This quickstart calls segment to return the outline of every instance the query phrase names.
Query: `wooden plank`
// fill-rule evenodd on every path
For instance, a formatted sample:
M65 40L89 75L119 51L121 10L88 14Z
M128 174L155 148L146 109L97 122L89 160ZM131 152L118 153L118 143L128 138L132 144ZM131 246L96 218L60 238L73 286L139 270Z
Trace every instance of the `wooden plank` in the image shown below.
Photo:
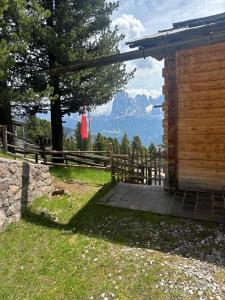
M212 81L223 80L225 76L225 70L216 70L212 71L203 72L195 73L189 73L189 74L182 72L179 73L179 77L178 82L187 83L197 83L201 82Z
M224 153L218 152L219 153L213 152L205 152L201 153L200 151L184 151L180 150L178 154L178 159L180 163L180 160L186 159L190 161L191 160L207 160L211 161L222 160L224 159Z
M179 162L179 170L193 168L191 167L196 167L202 169L208 169L208 168L212 169L216 169L216 170L220 169L225 170L225 160L213 160L213 161L201 159L196 160L192 159L180 159Z
M224 127L220 126L215 126L197 127L188 126L182 127L180 125L179 129L179 133L181 134L194 135L214 135L218 134L221 135L225 135L225 125L224 123Z
M46 163L42 162L41 164L43 164L53 166L57 166L72 167L77 167L86 168L95 169L104 170L108 170L111 168L103 167L92 166L82 165L70 164L58 163L54 163L48 162Z
M161 151L159 148L159 184L161 187Z
M225 142L222 144L217 144L219 145L213 144L204 143L202 144L193 144L195 143L189 144L179 145L179 152L183 153L184 152L199 152L200 154L207 153L218 153L224 154L225 152Z
M216 49L213 51L206 51L209 49L204 49L207 50L203 53L199 54L200 53L195 53L192 55L182 55L182 65L193 65L201 63L205 63L212 62L221 61L225 60L225 44L224 47L220 49Z
M220 108L224 109L225 107L225 98L221 98L223 99L216 99L212 101L213 100L204 99L206 100L192 101L194 100L179 102L179 112L183 111L183 110L187 111L185 110L205 109L207 110L210 108Z
M204 91L223 90L225 87L225 80L221 79L223 80L218 80L208 81L193 83L180 83L178 84L179 94L180 95L188 93Z
M179 114L179 119L181 119L187 117L194 118L194 117L198 119L202 117L203 116L205 116L206 121L208 117L220 117L224 118L225 116L225 108L221 108L223 107L219 108L210 108L206 109L202 108L196 109L198 108L191 110L193 109L180 109Z
M189 127L191 126L196 127L201 126L199 127L210 126L220 126L218 125L224 126L225 122L225 116L223 117L215 117L211 116L213 117L204 118L198 117L200 118L192 117L186 117L181 119L180 117L178 120L178 126L181 127Z
M223 42L216 44L206 45L198 47L192 49L188 49L180 51L178 51L178 55L188 56L199 55L204 55L206 53L214 53L216 51L224 50L225 46L225 42Z
M179 146L183 144L183 145L188 144L197 144L195 145L204 144L224 144L225 140L225 135L186 135L185 133L183 134L179 134Z
M179 102L184 101L189 101L210 100L214 100L223 99L221 100L222 102L225 97L225 88L217 90L202 91L184 92L180 90L178 90Z
M203 179L204 178L207 183L208 181L208 183L213 180L217 181L216 182L222 179L225 183L225 170L218 169L210 169L194 167L190 167L192 168L187 168L185 169L179 168L179 177L182 176L188 176L194 178L196 178L196 182Z
M210 71L220 70L224 70L225 68L225 60L223 61L216 61L204 63L202 63L191 65L183 65L181 70L180 71L180 72L189 73L200 73Z

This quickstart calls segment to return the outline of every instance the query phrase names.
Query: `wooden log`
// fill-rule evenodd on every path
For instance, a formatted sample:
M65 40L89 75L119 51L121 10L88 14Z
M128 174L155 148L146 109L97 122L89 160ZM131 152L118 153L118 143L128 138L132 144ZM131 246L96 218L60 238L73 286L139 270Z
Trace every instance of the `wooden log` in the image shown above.
M221 43L217 43L209 45L203 45L199 47L190 49L186 49L181 52L183 57L197 55L203 55L207 52L208 53L215 53L213 52L221 50L223 51L225 47L225 43L223 40Z
M95 169L104 170L110 170L110 168L104 167L93 166L81 165L71 164L59 163L45 162L47 163L42 162L41 164L43 164L51 166L56 166L69 167L73 167L78 168L76 167L85 168Z
M190 110L203 109L207 110L211 108L218 108L225 109L225 100L221 99L216 99L212 101L213 100L203 99L205 100L200 100L196 101L194 100L179 102L179 109L181 112L184 111Z
M178 84L178 88L181 92L181 94L183 94L202 91L210 91L217 90L215 91L222 90L223 90L225 86L225 80L221 79L223 80L216 80L208 81L193 83L182 83Z
M199 127L210 126L223 126L225 123L225 116L223 117L216 117L212 116L211 118L209 115L207 119L204 118L188 117L179 118L178 121L178 127L189 127L191 126L196 127L201 126Z
M201 144L218 144L220 145L225 143L225 135L186 135L185 132L183 134L179 134L179 145L192 144L198 145Z
M208 81L212 81L223 80L225 75L225 70L215 70L213 71L202 72L196 73L189 73L189 74L182 72L180 72L179 76L178 83L199 83Z
M197 109L197 108L192 110L190 109L180 110L179 113L179 119L186 118L186 117L191 118L198 118L203 115L206 114L206 110L207 112L207 118L204 119L206 119L211 117L215 118L220 117L224 118L225 116L225 108L210 108L206 109L202 108Z
M7 129L7 125L1 125L2 141L3 151L7 152L8 150L8 144Z
M161 45L157 46L149 46L144 49L127 52L106 57L97 58L93 60L70 65L62 67L49 71L50 74L54 75L58 74L62 74L70 72L74 72L87 69L103 66L110 65L110 64L119 63L136 59L143 58L150 56L154 57L160 60L168 55L168 53L173 53L179 50L182 50L188 48L192 48L199 47L206 44L210 44L219 43L224 41L225 36L224 32L216 32L211 30L216 27L216 30L219 30L219 26L222 26L222 24L213 24L209 26L201 29L205 32L203 36L192 36L196 34L190 31L187 33L182 33L182 37L177 40L169 41L170 37L167 39L164 38ZM184 35L190 35L188 39ZM208 32L208 34L205 33Z

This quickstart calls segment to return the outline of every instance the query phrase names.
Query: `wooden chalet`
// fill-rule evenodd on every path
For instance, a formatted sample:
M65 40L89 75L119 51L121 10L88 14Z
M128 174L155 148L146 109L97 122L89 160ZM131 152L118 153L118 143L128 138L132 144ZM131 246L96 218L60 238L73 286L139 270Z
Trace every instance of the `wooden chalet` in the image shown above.
M156 53L155 58L160 59L165 58L165 64L163 72L165 83L163 89L165 97L164 110L165 114L164 121L164 143L166 148L167 158L165 166L167 181L166 185L171 189L192 190L212 190L225 191L225 14L224 14L172 24L173 28L159 33L155 35L134 41L129 43L131 48L138 47L146 48L153 47L163 47ZM168 44L178 43L180 43L168 52L163 49Z
M164 121L164 141L166 152L165 170L166 174L166 188L173 190L179 189L183 190L212 191L225 191L225 13L217 15L173 24L173 28L162 31L154 35L135 40L128 43L130 48L138 48L138 50L98 59L54 70L53 73L73 71L125 61L150 56L160 60L165 59L165 65L163 71L165 82L163 89L165 97L164 110L165 114Z

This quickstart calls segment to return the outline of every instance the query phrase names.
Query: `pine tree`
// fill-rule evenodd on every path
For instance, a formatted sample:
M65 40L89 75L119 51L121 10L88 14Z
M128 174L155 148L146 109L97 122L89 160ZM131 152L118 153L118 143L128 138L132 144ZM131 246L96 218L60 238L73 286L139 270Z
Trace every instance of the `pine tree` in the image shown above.
M121 154L128 154L130 145L130 143L128 139L127 134L125 133L122 139L120 150Z
M93 149L96 151L107 151L107 138L105 137L100 133L98 133L95 139L95 141L93 145Z
M78 150L85 151L90 150L91 146L90 148L90 134L89 137L87 140L82 140L80 132L81 123L79 122L78 121L75 131L75 135L76 145Z
M62 150L63 140L63 134L62 119L63 115L75 112L81 111L83 105L87 105L92 109L96 106L107 102L127 83L128 79L132 77L133 73L127 74L125 69L125 65L119 64L86 70L61 76L57 75L50 75L38 72L41 69L53 69L60 66L68 65L72 63L85 61L102 56L119 53L118 44L124 37L117 34L118 29L112 30L110 27L111 22L110 18L114 10L118 8L118 3L111 2L104 0L67 0L63 1L57 0L38 0L39 4L51 13L47 21L42 23L42 27L33 33L34 39L30 46L30 55L28 62L32 61L33 66L36 61L36 70L29 71L29 64L24 66L24 72L29 74L29 84L32 84L37 90L41 88L46 89L48 82L53 90L50 100L53 147L54 150ZM42 110L44 106L33 106L34 111Z
M117 154L120 152L120 144L117 138L114 138L113 141L113 151L116 155Z
M156 151L156 145L155 147L154 143L151 143L149 147L148 148L149 152L151 153L155 153Z
M131 144L132 146L132 150L135 151L141 151L142 149L142 144L141 140L139 136L134 136Z
M21 0L2 0L0 4L0 124L7 125L8 131L12 131L12 102L17 103L23 101L33 92L27 87L20 89L22 80L21 74L21 70L19 66L28 53L28 45L31 34L31 28L39 24L40 20L43 19L45 14L43 10L40 10L35 0L31 1Z
M26 133L27 139L31 141L36 142L36 139L40 137L50 140L51 136L51 125L49 121L38 118L34 116L28 116L25 122L26 126Z
M69 151L73 151L77 150L77 147L75 139L71 136L70 137L64 136L64 149Z

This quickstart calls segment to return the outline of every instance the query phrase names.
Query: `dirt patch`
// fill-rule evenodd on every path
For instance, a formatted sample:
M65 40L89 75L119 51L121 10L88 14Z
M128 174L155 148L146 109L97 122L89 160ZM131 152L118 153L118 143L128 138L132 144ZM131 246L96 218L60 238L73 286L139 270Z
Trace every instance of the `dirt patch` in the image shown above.
M58 190L64 190L65 192L76 193L83 194L81 193L86 193L95 187L96 189L100 187L99 186L86 183L77 182L73 181L62 181L55 179L54 182L54 188Z

